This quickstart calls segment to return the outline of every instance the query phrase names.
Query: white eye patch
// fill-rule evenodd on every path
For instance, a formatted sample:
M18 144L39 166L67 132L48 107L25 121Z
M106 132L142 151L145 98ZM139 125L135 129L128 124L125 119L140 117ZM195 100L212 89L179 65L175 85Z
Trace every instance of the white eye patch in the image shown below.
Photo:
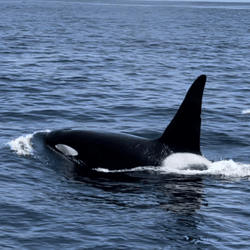
M56 148L65 155L68 156L77 156L78 154L78 152L74 149L69 146L62 144L58 144L54 146L56 147Z

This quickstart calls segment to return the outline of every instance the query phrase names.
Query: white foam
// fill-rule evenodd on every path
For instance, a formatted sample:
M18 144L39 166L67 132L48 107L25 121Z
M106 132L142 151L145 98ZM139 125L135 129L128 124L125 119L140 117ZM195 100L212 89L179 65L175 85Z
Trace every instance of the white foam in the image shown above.
M29 134L25 136L22 136L18 138L7 143L7 145L9 145L13 151L14 151L20 156L29 156L33 155L33 151L32 144L31 140L34 134Z
M250 176L250 164L246 164L234 162L233 160L223 160L221 161L220 161L212 163L207 172L208 172L208 174L220 176L226 179L234 179L249 178Z
M110 173L116 173L129 172L146 171L160 171L161 167L159 166L160 167L150 166L142 166L144 167L139 167L128 169L111 170L104 168L96 168L95 170L99 172Z
M35 134L41 132L50 132L50 130L44 130L40 131L37 131L32 134L25 135L18 137L18 138L7 143L8 146L20 156L33 156L33 152L34 150L32 146L32 139Z
M176 174L186 176L202 175L203 176L211 176L225 180L235 181L244 178L250 178L250 164L237 163L232 160L223 160L215 162L212 162L206 159L205 157L193 154L183 153L179 153L168 156L163 162L162 165L157 167L153 166L136 167L132 169L112 170L101 168L95 169L100 172L110 173L145 171L154 172L158 174Z
M179 165L177 165L179 164L168 166L165 161L164 164L161 169L162 173L174 173L184 175L205 175L219 177L223 179L237 178L241 178L250 177L250 165L248 164L237 163L232 160L223 160L215 162L210 162L206 159L204 157L204 162L201 161L197 164L204 164L208 167L206 168L208 169L200 170L189 168L183 165L183 167ZM166 160L168 163L167 159Z
M250 112L250 109L248 109L243 111L242 110L242 114L248 114L249 116Z

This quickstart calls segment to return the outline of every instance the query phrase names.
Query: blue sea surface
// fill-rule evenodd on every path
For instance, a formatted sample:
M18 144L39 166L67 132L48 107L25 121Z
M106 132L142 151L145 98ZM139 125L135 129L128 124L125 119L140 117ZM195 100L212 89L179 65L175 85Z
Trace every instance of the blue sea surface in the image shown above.
M0 121L0 157L1 161L0 176L0 249L192 249L249 249L250 243L249 227L250 221L250 155L250 3L212 3L161 1L98 0L58 1L0 1L0 98L1 102ZM39 132L60 129L79 129L118 132L153 138L160 136L177 111L189 87L200 74L207 74L207 83L204 91L201 134L201 150L205 157L213 162L207 171L196 171L171 168L165 165L153 168L148 166L123 172L96 171L96 175L81 176L74 172L70 163L55 157L45 146Z

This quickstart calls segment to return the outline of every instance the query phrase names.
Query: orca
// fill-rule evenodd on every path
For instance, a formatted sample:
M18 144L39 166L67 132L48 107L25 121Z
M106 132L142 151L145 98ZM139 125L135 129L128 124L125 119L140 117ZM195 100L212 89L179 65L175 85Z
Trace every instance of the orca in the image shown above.
M160 137L153 140L141 137L119 133L102 132L78 130L60 130L49 132L45 135L45 144L51 149L64 156L82 168L90 169L91 170L101 168L112 170L130 169L142 166L160 166L167 157L174 154L189 153L202 156L200 148L201 115L202 105L202 98L206 80L206 75L200 75L194 82L189 89L183 101L174 117Z

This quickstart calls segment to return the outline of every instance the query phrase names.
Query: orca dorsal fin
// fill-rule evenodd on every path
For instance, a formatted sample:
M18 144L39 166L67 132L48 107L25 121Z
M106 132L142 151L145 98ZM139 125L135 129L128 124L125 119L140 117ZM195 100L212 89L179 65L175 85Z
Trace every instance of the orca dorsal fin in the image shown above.
M169 148L175 152L189 152L199 154L201 154L200 149L200 138L201 118L202 98L205 85L206 81L206 75L200 75L194 82L188 91L185 98L176 114L168 126L165 130L163 134L159 139L162 142L166 144Z

